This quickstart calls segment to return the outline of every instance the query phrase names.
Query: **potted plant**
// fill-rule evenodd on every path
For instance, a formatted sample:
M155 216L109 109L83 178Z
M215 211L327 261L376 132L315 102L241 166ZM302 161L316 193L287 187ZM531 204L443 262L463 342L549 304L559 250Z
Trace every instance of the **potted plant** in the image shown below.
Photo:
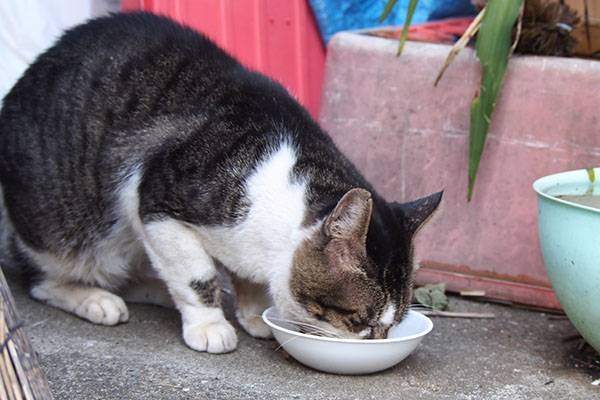
M449 45L407 42L401 57L397 57L397 41L355 32L344 32L333 37L329 44L320 115L321 122L338 144L372 181L381 193L390 199L404 201L434 190L445 189L445 201L439 217L417 238L416 253L423 259L417 282L444 280L450 290L485 289L488 297L552 308L560 308L544 268L537 231L537 206L529 187L534 180L549 173L590 166L600 162L600 152L595 142L598 131L596 88L600 82L600 65L595 61L571 58L513 55L510 60L487 136L486 153L480 162L476 189L470 203L464 193L470 181L467 175L470 122L473 96L481 82L481 69L476 50L467 47L458 55L437 86L432 85L450 50Z
M571 321L584 338L596 351L600 352L600 270L598 263L600 256L600 247L596 244L600 233L600 187L594 176L600 173L600 168L594 169L569 171L540 178L532 185L538 196L539 231L542 253L550 280L564 310Z

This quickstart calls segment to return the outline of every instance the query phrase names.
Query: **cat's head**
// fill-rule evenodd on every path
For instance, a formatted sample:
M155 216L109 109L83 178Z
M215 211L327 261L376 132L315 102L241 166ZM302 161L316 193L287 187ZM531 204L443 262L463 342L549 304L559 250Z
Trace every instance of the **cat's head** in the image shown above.
M345 194L325 220L321 229L299 247L295 254L289 280L291 303L283 306L282 315L314 326L335 336L350 338L384 338L391 327L399 323L405 315L411 300L415 264L413 260L413 237L438 207L442 196L442 192L408 203L389 203L374 197L365 189L353 189Z

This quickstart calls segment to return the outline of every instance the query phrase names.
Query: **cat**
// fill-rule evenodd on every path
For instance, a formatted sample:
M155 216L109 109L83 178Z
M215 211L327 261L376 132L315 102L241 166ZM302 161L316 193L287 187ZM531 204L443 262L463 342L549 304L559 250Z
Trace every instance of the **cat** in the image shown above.
M33 274L29 290L32 297L97 324L114 325L129 320L128 308L119 294L129 286L144 289L146 282L155 283L147 292L149 302L172 302L182 316L183 341L194 350L221 353L236 349L237 334L220 307L219 264L231 274L239 324L252 336L266 338L272 334L259 315L273 303L284 318L305 322L347 338L381 338L404 317L411 297L414 268L412 238L440 205L441 192L407 203L385 202L305 110L283 87L263 75L250 71L202 35L167 18L145 13L121 13L95 19L73 28L34 61L4 99L0 117L0 179L4 230L9 231L13 257Z

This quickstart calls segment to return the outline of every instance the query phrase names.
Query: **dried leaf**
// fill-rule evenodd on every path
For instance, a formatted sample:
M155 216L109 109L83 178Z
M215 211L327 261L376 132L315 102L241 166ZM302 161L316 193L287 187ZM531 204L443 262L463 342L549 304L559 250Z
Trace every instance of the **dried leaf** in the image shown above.
M441 311L447 308L449 301L445 293L446 287L446 283L443 282L438 284L427 284L422 287L415 289L414 294L415 299L417 303L430 307L434 310Z
M590 182L593 183L595 182L595 173L594 168L586 168L586 170L588 174Z
M453 61L454 59L476 34L479 29L480 25L485 9L484 7L479 13L471 23L467 29L464 33L454 45L449 53L444 65L440 71L435 81L434 86L438 86L437 85L442 76L445 71Z

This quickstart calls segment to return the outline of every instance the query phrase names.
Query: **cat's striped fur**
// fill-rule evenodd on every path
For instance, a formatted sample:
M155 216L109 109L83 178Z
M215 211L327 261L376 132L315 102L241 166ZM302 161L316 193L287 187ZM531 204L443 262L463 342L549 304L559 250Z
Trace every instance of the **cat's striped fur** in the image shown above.
M232 275L238 303L237 317L242 326L253 336L267 337L271 332L256 316L273 301L282 315L313 324L347 337L381 337L404 316L410 299L413 271L412 236L438 206L441 193L407 204L389 203L382 199L305 111L279 84L247 69L202 36L167 19L142 13L120 14L97 19L68 31L52 48L40 55L5 98L0 116L0 175L5 213L2 224L13 231L10 240L17 257L36 272L29 291L33 297L97 323L111 325L128 320L127 306L117 293L127 286L141 285L149 272L159 278L182 316L184 341L193 349L218 353L234 350L237 336L221 310L216 265L220 262ZM156 289L148 300L161 303L165 296Z

